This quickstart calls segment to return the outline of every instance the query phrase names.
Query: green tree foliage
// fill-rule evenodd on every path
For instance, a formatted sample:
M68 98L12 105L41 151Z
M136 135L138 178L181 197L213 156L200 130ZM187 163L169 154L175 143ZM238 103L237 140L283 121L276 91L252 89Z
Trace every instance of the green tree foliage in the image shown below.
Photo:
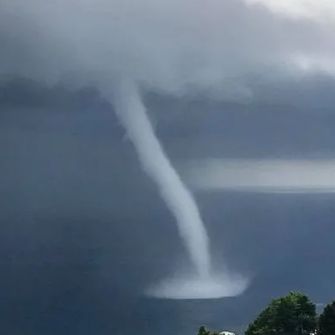
M216 332L212 332L208 330L203 326L202 326L199 328L198 335L218 335L218 333Z
M199 328L198 335L210 335L210 331L209 331L203 326L202 326Z
M316 329L316 310L315 305L311 302L307 296L299 293L292 292L284 297L273 300L270 304L257 318L254 322L250 324L245 334L248 335L278 335L276 334L295 335L308 334Z
M319 320L319 333L317 334L324 335L334 335L335 333L335 300L333 303L326 306L322 314L320 315Z

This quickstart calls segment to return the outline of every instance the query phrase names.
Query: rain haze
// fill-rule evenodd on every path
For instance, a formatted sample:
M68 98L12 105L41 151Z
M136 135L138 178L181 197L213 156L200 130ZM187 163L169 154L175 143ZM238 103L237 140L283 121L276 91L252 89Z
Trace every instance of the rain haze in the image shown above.
M0 136L1 258L0 299L1 330L7 334L134 334L194 334L202 323L216 329L230 329L240 332L272 298L293 290L305 291L318 304L328 303L335 295L333 257L335 185L335 140L333 135L335 95L335 6L331 1L201 0L71 0L44 1L0 0Z

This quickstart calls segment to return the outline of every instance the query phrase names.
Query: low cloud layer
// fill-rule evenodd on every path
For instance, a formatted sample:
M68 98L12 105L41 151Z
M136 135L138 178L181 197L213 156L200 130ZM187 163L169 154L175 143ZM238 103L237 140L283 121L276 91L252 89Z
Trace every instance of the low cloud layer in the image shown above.
M248 160L224 160L214 159L196 163L192 165L190 176L191 182L196 188L208 190L218 190L222 189L246 191L267 192L278 193L276 192L305 193L335 193L335 160L282 160L278 159Z

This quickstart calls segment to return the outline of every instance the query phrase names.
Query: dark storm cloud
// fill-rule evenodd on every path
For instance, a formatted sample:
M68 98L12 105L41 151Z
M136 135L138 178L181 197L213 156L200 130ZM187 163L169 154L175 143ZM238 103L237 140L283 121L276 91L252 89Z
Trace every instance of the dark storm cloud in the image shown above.
M252 93L246 79L251 75L275 78L285 76L299 76L320 71L332 73L332 63L334 48L332 36L333 29L332 24L322 24L308 19L293 20L268 11L261 7L247 5L242 1L176 1L161 1L145 0L137 2L116 0L110 1L104 0L94 1L94 7L90 1L57 1L50 3L38 0L26 2L9 0L1 2L1 44L5 46L1 54L1 72L18 74L49 82L62 81L78 85L96 84L106 91L113 89L111 83L119 76L129 76L152 90L179 93L201 91L232 97L249 97Z

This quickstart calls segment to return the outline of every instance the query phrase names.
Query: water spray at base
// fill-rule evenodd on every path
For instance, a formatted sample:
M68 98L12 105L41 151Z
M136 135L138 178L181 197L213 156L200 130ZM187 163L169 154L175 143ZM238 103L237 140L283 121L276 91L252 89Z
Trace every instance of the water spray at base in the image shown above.
M224 283L220 284L211 278L211 269L208 236L197 206L191 194L183 183L167 157L153 130L137 87L132 81L121 80L115 92L113 103L117 116L125 128L127 133L135 148L143 168L157 185L164 201L176 219L179 233L185 244L188 253L196 271L196 279L174 278L167 281L148 291L147 293L157 297L184 298L186 294L189 298L200 295L195 291L211 287L210 292L207 293L206 297L229 296L238 294L244 289L245 285L237 285L234 290L228 286L223 287ZM178 294L180 290L185 293ZM184 290L188 287L188 291Z

